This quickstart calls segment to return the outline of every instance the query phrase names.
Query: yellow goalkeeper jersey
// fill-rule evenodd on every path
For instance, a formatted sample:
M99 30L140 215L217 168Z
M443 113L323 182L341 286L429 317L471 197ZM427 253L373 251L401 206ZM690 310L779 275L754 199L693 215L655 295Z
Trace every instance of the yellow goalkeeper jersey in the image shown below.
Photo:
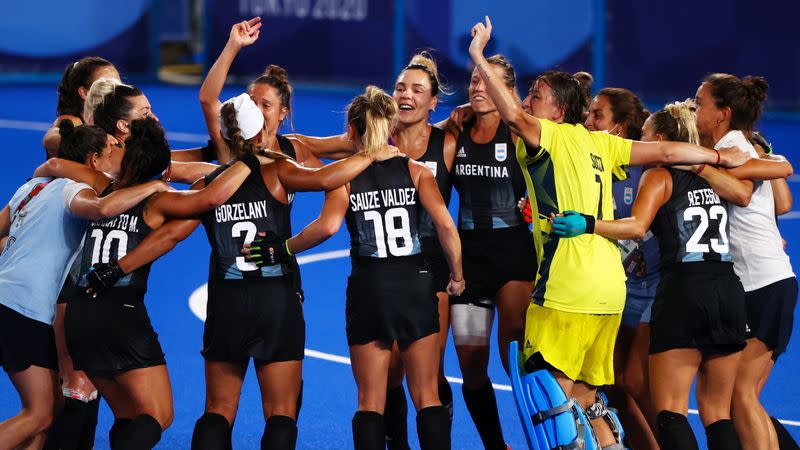
M623 310L626 293L624 273L618 248L614 241L590 233L572 238L560 238L549 234L550 228L546 219L551 215L573 210L607 220L613 219L612 174L622 173L629 163L632 141L600 132L590 132L583 125L559 124L540 118L541 130L540 149L530 152L520 139L517 143L517 158L524 171L534 219L534 237L539 265L536 284L531 301L542 306L569 312L597 314L617 314Z

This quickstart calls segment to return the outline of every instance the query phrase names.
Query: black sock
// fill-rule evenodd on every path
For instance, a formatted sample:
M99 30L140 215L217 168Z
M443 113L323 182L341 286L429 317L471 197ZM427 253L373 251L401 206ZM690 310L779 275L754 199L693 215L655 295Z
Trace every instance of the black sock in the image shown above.
M267 420L261 442L261 450L294 450L296 445L297 435L297 425L295 420L288 416L274 415Z
M698 450L698 444L690 425L686 416L670 411L663 410L658 413L657 419L658 435L657 437L660 447L665 450Z
M133 419L121 418L114 420L113 424L109 431L109 443L111 448L115 450L118 443L120 435L124 429Z
M385 442L384 419L382 415L376 412L370 411L357 411L352 420L354 450L385 450Z
M161 425L152 416L143 414L136 417L123 429L119 436L117 450L150 450L160 441L162 432Z
M483 387L473 390L462 387L462 393L468 410L472 419L475 424L485 449L490 450L498 449L505 450L506 447L501 428L494 390L489 380Z
M225 417L219 414L213 413L206 413L198 419L195 425L192 437L191 446L191 450L217 450L229 448L230 432L230 425Z
M83 429L83 425L89 412L89 404L80 400L66 397L64 407L55 418L47 437L44 450L76 450L84 447L79 447L79 442Z
M409 450L407 423L407 417L408 411L406 395L402 383L400 386L393 388L387 390L384 414L385 434L386 445L389 450Z
M451 387L449 383L446 379L441 379L440 378L438 388L441 405L448 410L449 425L452 430L452 424L454 411L453 406L453 395Z
M715 422L705 427L708 450L741 450L741 445L733 423L731 419L724 419Z
M299 416L302 405L304 383L302 379L301 380L301 385L297 399L296 404L296 412L295 416L296 416L295 422L299 422Z
M800 450L800 447L788 431L778 419L770 417L776 432L778 440L780 450Z
M87 403L88 407L82 428L81 436L78 443L79 449L93 449L94 447L95 438L98 416L100 397Z
M448 414L447 409L442 406L434 406L420 409L417 414L417 429L421 450L437 450L441 449L446 450L451 448L451 441Z

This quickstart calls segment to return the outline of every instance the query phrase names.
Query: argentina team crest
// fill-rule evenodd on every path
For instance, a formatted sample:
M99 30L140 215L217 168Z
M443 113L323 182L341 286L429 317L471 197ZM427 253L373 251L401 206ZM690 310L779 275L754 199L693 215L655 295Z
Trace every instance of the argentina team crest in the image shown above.
M627 205L631 205L633 202L633 188L631 187L625 187L624 190L624 194L623 199L624 197L624 203Z
M507 156L507 144L505 143L496 143L495 146L495 157L498 162L502 162L506 160Z

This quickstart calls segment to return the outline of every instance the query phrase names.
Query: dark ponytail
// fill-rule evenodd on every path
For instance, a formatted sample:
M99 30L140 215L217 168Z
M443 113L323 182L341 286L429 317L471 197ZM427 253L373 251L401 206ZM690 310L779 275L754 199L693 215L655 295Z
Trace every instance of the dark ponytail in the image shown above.
M763 77L747 76L741 79L729 74L716 73L705 78L704 82L709 85L711 94L717 108L729 107L731 111L731 120L730 125L731 129L740 130L749 138L753 131L761 113L763 104L766 99L766 93L769 86Z
M89 158L95 154L102 154L105 148L107 141L107 134L99 127L88 125L75 126L71 120L66 119L59 122L58 126L61 139L57 157L80 163L86 163Z
M542 74L533 81L533 85L537 82L542 82L548 85L553 92L555 102L557 107L564 110L564 122L571 124L583 124L583 111L588 106L589 102L588 92L586 83L588 82L586 77L582 75L578 77L569 73L560 71L549 71Z
M167 169L170 163L170 148L165 136L165 132L159 122L151 117L138 119L131 122L130 135L125 142L125 152L121 165L121 171L118 181L118 187L126 187L142 183L158 176Z
M640 140L642 133L642 126L650 114L644 107L640 99L632 91L621 88L603 88L598 93L598 97L603 96L609 101L611 108L613 121L618 124L625 127L625 137L634 140Z
M294 129L292 120L293 114L291 103L293 92L293 88L289 81L287 69L274 64L268 66L258 78L252 82L248 90L250 91L255 84L266 84L275 88L278 92L280 99L280 107L287 107L290 128Z
M112 63L105 59L100 57L86 57L74 63L67 64L57 89L58 94L57 115L71 115L77 117L82 117L84 101L77 90L83 86L87 91L91 87L89 82L96 70L103 67L113 67Z

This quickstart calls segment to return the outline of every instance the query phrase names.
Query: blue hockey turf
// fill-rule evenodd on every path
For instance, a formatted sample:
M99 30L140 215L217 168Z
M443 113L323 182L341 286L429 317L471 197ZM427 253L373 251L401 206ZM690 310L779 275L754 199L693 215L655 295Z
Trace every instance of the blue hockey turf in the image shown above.
M299 422L298 449L352 449L351 418L356 408L356 389L348 362L348 353L344 330L344 304L346 279L350 269L347 257L348 240L343 226L340 232L323 245L310 251L302 270L306 296L307 350L304 366L305 389L303 407ZM190 307L190 297L206 283L208 246L203 230L199 230L153 266L146 303L165 353L173 385L175 419L156 448L163 449L188 449L195 420L202 414L204 399L203 363L200 353L203 324ZM5 202L45 158L41 140L45 129L55 118L56 91L54 86L0 86L0 101L6 108L0 115L0 141L4 163L0 169L0 201ZM198 88L155 85L143 85L143 89L167 132L174 149L202 145L207 138L197 98ZM800 367L800 345L796 336L776 367L761 399L770 414L784 420L795 439L800 439L800 387L795 380ZM298 91L294 105L294 128L301 133L315 136L342 132L349 94ZM258 449L264 423L258 387L251 368L246 380L234 431L234 449ZM481 443L460 395L460 373L452 342L448 342L444 371L451 379L455 401L453 435L453 449L480 449ZM510 391L509 381L500 364L494 339L489 373L497 389L496 394L505 437L513 449L522 449L526 446ZM799 162L800 152L793 147L800 141L799 122L777 121L764 122L761 127L777 151ZM293 211L293 228L296 232L317 216L322 200L321 193L298 194ZM800 261L799 206L778 222L794 261ZM0 375L0 421L16 414L20 406L16 393L6 375ZM105 403L101 408L96 443L98 449L108 448L107 433L113 419ZM689 416L701 445L705 449L704 433L696 412ZM409 418L409 432L413 447L417 448L413 412ZM437 120L446 114L453 105L442 104L437 111ZM231 87L224 92L228 96L236 95L240 90ZM792 181L793 192L799 195L797 180ZM46 252L47 240L43 237L41 251ZM202 304L202 289L194 298Z

